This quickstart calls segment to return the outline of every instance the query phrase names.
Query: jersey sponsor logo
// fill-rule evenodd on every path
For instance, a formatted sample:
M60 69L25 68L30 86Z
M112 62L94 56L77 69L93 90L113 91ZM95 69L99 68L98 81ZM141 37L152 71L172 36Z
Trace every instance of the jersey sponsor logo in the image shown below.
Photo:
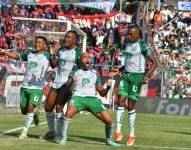
M84 86L88 86L90 83L90 79L88 78L82 78L82 85Z
M66 62L66 60L62 59L60 59L60 66L65 66Z
M31 61L29 64L29 68L32 69L36 68L37 66L37 62Z

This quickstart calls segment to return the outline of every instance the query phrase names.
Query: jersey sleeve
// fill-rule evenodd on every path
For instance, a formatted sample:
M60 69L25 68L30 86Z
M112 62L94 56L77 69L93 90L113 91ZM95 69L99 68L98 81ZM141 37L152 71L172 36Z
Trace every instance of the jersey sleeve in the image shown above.
M75 49L76 53L76 64L79 68L80 64L80 57L82 53L80 49L77 48Z
M50 61L50 53L47 51L45 51L44 54L49 61Z
M141 51L144 56L148 56L152 54L153 53L153 49L146 44L145 43L145 42L141 40L140 43Z
M65 48L61 48L53 54L53 57L58 58L59 56L59 52L61 51L65 51Z
M101 80L100 75L96 74L97 76L96 81L96 85L97 85L101 84L102 86L102 84Z
M77 68L73 68L71 72L69 73L68 80L69 80L74 76L75 76L77 72Z
M25 52L21 52L19 55L21 60L23 61L27 61L27 58L30 52L31 51L27 51Z

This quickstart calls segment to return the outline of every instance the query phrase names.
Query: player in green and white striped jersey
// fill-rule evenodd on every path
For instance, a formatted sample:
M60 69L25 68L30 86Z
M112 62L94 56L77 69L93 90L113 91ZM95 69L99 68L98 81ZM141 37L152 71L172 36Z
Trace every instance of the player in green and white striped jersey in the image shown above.
M48 49L48 43L46 38L41 36L39 36L35 38L35 49L31 51L31 50L24 52L19 53L10 51L11 50L1 50L1 54L7 55L9 57L13 59L18 60L26 61L27 63L27 68L22 85L20 92L20 101L21 113L26 116L23 129L21 134L18 138L23 139L27 138L27 136L28 130L33 120L35 107L41 102L41 100L43 93L43 88L45 84L45 75L50 64L50 55Z
M129 135L127 143L128 147L129 146L133 145L135 141L135 136L134 132L135 128L135 123L136 113L135 109L136 103L140 97L141 89L143 83L147 83L150 79L153 73L157 66L157 63L155 58L153 54L153 50L149 47L147 46L143 40L141 40L141 32L140 28L136 25L133 25L129 27L128 37L129 39L129 43L127 43L125 50L125 55L124 53L125 60L124 64L122 64L125 68L120 79L120 83L118 91L118 95L119 103L116 114L116 130L115 137L116 141L120 141L122 139L121 128L123 117L124 111L124 107L126 103L127 98L128 99L127 103L128 103L129 127ZM146 64L148 60L150 63L150 67L148 71L146 73Z
M101 96L105 96L108 92L110 88L112 83L111 81L107 81L107 88L104 89L101 82L100 76L96 74L96 72L90 69L91 66L90 61L90 57L88 53L85 53L81 55L80 63L81 63L80 69L77 70L72 72L70 76L71 78L69 81L69 87L74 86L73 90L73 94L72 98L69 103L68 107L64 120L64 129L62 133L63 138L59 141L59 144L63 144L64 145L66 143L68 126L71 119L74 115L80 111L86 110L90 112L99 119L103 122L105 123L106 140L106 144L115 147L121 146L118 144L113 142L112 139L112 119L105 107L102 103L101 100L99 100L97 96L97 91Z
M72 30L68 30L64 38L64 47L59 49L57 53L56 54L52 54L51 61L51 65L53 68L57 67L57 70L55 79L52 87L51 88L46 101L45 107L47 122L49 130L45 136L44 138L48 140L51 140L55 138L61 138L59 133L62 132L63 121L64 113L63 115L63 110L64 106L66 103L71 97L72 93L70 89L66 87L66 82L67 84L69 74L73 68L74 67L76 67L79 60L81 54L81 50L76 47L77 45L77 32ZM55 119L54 108L56 105L56 121ZM50 53L52 53L51 50Z

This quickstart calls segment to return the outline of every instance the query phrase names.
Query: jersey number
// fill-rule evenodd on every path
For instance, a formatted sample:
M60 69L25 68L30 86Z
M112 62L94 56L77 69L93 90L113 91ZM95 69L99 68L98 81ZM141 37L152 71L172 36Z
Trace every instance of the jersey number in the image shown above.
M137 92L137 86L133 86L133 92Z

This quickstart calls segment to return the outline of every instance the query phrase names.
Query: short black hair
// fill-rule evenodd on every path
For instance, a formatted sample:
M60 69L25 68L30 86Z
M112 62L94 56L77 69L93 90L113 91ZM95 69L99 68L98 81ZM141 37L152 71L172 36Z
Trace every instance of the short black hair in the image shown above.
M35 40L40 39L41 39L46 43L44 44L48 45L48 41L47 38L46 38L43 36L36 36Z
M133 24L129 26L129 29L134 28L134 29L138 29L140 33L141 32L142 32L140 27L138 26L140 25L134 24Z
M133 24L129 26L129 29L135 29L139 31L139 35L141 39L143 35L142 32L142 31L139 25L135 24Z
M67 30L67 33L71 33L75 35L76 40L76 42L78 38L78 34L77 31L73 30L69 30L68 32Z

